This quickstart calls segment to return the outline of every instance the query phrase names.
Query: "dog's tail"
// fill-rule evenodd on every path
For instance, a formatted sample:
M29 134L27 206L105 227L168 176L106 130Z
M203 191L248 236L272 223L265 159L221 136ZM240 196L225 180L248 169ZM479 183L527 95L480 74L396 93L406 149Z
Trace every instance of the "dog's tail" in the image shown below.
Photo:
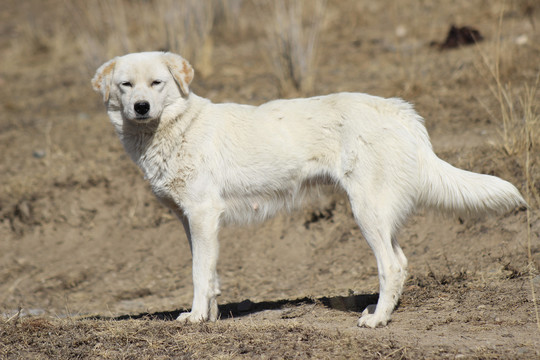
M525 201L515 186L506 181L494 176L479 174L456 168L437 157L430 147L428 151L422 153L426 157L420 161L421 167L420 171L421 181L419 204L428 207L434 207L456 213L465 213L470 214L488 212L504 212L516 207L527 206Z

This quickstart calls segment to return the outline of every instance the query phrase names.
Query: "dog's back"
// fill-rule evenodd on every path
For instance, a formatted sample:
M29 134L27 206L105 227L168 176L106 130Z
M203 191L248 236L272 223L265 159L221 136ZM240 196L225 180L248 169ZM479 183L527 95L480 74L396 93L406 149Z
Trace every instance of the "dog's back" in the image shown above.
M281 209L292 209L300 205L310 188L320 182L335 184L347 188L351 180L368 196L376 193L381 203L388 202L396 216L395 223L399 224L418 206L435 207L456 212L470 212L488 210L501 210L524 203L518 191L510 184L495 177L467 172L453 167L434 155L423 121L410 104L400 99L385 99L360 93L340 93L304 99L278 100L255 107L233 104L214 104L205 116L208 120L208 132L215 134L205 147L209 152L219 152L219 161L209 164L211 173L219 174L220 191L230 208L225 210L224 221L240 223L263 220Z

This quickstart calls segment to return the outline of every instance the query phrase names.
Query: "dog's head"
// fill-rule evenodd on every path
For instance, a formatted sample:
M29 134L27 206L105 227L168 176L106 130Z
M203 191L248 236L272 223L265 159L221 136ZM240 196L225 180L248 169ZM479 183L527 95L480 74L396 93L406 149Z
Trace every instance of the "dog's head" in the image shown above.
M172 53L156 52L143 52L130 54L112 59L100 66L92 80L93 89L101 93L109 111L120 111L124 120L146 123L159 118L167 111L173 111L179 106L178 102L188 96L190 91L189 87L194 75L194 71L191 65L180 56Z

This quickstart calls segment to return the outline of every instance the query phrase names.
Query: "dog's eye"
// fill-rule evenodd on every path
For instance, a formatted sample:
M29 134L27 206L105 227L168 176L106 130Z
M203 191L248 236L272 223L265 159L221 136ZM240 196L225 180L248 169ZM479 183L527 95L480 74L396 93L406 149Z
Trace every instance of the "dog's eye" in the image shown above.
M162 84L162 81L160 80L154 80L151 85L154 86L156 86Z
M132 84L130 82L124 81L126 82L121 82L120 85L124 87L132 87Z

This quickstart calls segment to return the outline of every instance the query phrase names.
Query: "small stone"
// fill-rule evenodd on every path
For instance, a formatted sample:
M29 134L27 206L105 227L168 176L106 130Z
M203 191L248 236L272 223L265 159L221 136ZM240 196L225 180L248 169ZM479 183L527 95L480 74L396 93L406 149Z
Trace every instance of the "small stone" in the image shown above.
M525 34L523 34L515 38L515 43L518 45L524 45L528 43L528 36Z
M81 112L77 114L78 121L79 120L88 120L90 118L89 114L88 114L84 112Z
M404 25L400 25L396 27L395 32L395 33L398 38L402 38L406 36L407 34L407 29Z
M42 149L38 149L34 150L32 155L33 155L34 158L39 159L44 158L46 155L46 151Z
M21 201L17 206L17 210L19 217L23 222L29 220L31 216L31 211L29 206L27 202L25 201Z

